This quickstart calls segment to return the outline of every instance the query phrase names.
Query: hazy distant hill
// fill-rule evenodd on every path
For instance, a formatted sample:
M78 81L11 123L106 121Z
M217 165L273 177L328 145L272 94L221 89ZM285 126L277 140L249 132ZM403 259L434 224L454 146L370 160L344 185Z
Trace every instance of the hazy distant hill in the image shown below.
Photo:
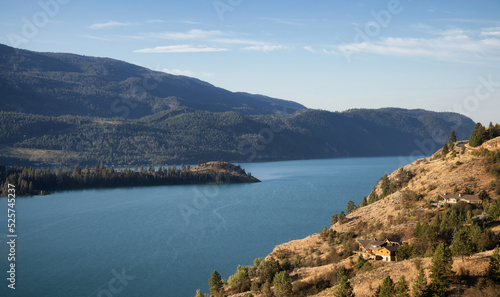
M346 111L341 113L307 109L298 103L256 95L230 92L196 79L157 72L116 60L65 54L39 53L15 49L0 45L0 153L0 161L14 163L20 159L69 164L94 164L102 161L107 164L190 163L222 159L241 162L342 157L403 155L414 153L429 154L447 142L450 131L455 129L458 139L468 139L474 126L474 121L460 114L390 108L374 110L362 109Z

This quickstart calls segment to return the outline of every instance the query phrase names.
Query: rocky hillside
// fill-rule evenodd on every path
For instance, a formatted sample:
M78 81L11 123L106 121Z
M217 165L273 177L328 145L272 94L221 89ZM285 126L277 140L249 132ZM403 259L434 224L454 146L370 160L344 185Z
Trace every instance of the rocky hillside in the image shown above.
M212 175L214 178L214 182L219 183L251 183L260 182L260 180L252 176L251 173L247 173L240 165L235 165L228 162L220 161L214 161L200 164L188 170L195 175Z
M346 216L332 215L333 226L303 239L291 241L278 246L264 259L256 260L255 265L246 268L250 281L247 292L230 295L242 290L236 281L244 268L239 268L236 274L229 278L229 286L225 288L226 295L235 296L269 296L269 286L275 293L283 288L279 281L265 285L265 271L274 266L276 271L286 271L293 290L290 296L335 296L339 288L339 270L346 268L355 296L373 296L388 275L396 284L401 275L405 275L409 294L413 297L412 288L417 278L418 270L421 266L429 284L432 280L431 275L432 258L439 244L443 243L450 248L454 256L453 270L454 276L447 279L449 285L446 289L447 294L453 296L498 296L498 287L487 272L494 247L500 243L500 164L500 136L473 149L465 142L451 143L430 157L418 160L397 170L388 176L384 176L370 194ZM359 264L358 256L351 253L358 249L357 239L383 239L389 237L396 238L406 243L398 251L398 262L369 261ZM453 205L444 204L440 195L444 193L477 194L483 201L478 206L463 202ZM466 234L471 252L466 253L464 248L459 248L460 241L458 234Z

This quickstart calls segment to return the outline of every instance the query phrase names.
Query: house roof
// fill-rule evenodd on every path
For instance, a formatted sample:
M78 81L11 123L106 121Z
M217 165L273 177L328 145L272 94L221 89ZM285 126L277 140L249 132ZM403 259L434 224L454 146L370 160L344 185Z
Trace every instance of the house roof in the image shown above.
M399 246L386 246L382 247L390 251L391 252L397 252L397 251L399 248Z
M470 195L452 194L440 194L441 197L445 199L452 199L470 201L482 201L479 197L478 195Z
M465 195L460 198L461 200L470 201L479 201L483 202L482 201L479 197L480 196L474 195Z
M383 246L387 244L388 243L384 241L370 240L358 240L358 243L364 247L366 249L373 249L374 247L377 248Z

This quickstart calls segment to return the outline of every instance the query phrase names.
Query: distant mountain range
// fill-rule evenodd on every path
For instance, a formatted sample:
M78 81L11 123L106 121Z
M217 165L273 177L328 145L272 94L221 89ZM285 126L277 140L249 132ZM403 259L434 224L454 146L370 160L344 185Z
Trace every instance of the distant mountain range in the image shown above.
M41 53L17 49L0 44L0 140L0 161L11 163L29 161L71 164L93 164L101 162L108 164L193 163L220 159L242 162L343 157L405 155L418 153L429 154L448 141L449 133L454 129L459 139L468 139L474 126L473 120L459 114L389 108L375 110L359 109L339 113L308 109L299 103L257 95L230 92L197 79L158 72L117 60L58 53Z

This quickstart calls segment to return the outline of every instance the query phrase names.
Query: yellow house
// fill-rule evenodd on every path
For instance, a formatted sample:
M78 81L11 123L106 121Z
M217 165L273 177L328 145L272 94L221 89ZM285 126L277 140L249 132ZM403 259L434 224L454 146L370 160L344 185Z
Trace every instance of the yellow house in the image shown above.
M388 238L384 241L372 240L358 240L359 250L353 252L366 259L386 261L397 261L396 253L402 243L396 239Z

